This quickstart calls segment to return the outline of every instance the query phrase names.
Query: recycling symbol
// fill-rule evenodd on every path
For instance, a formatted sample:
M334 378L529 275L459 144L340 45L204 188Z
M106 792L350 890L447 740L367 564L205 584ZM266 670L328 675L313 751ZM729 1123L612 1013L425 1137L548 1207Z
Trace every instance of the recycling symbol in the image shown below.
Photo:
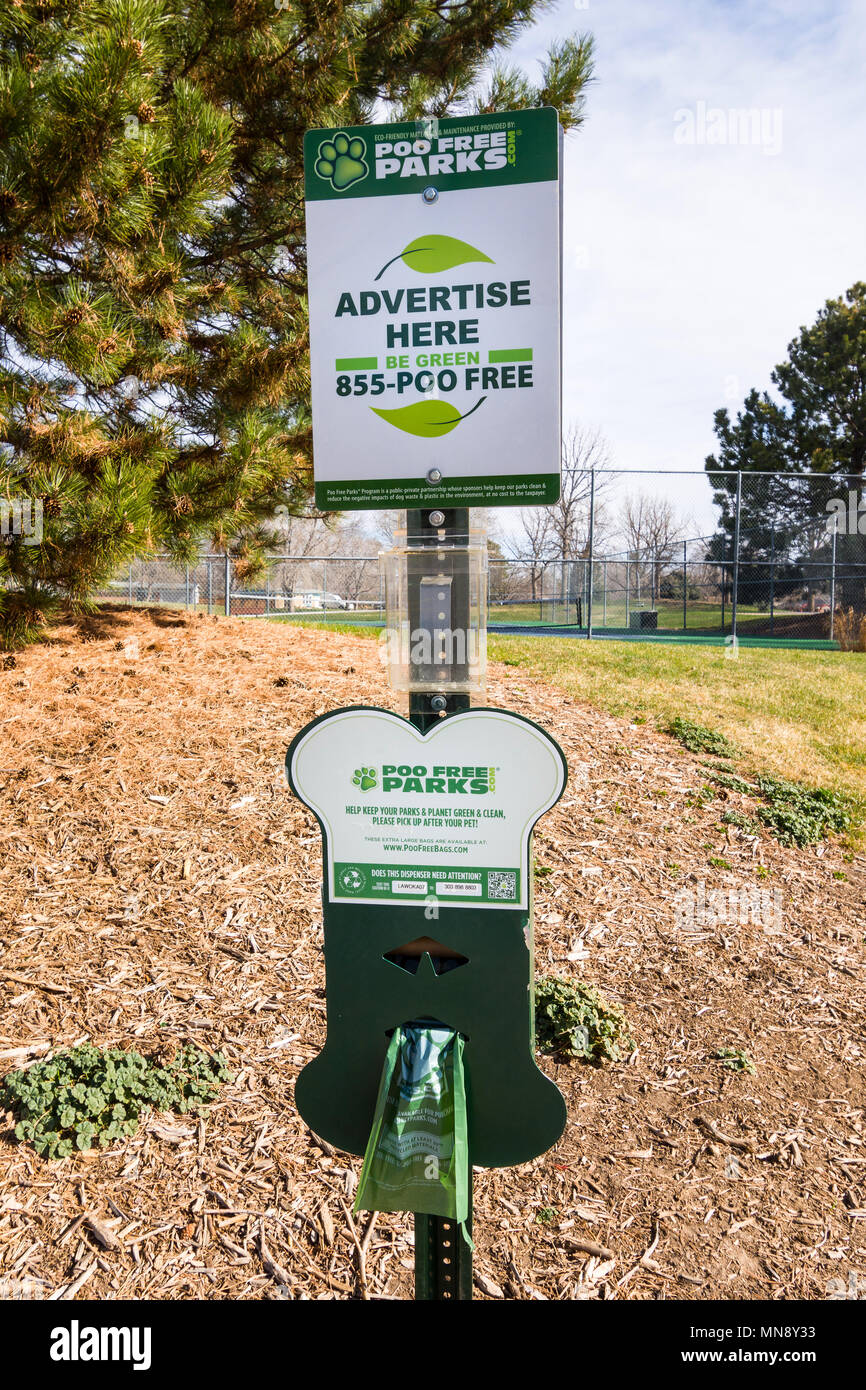
M331 139L323 141L319 146L318 158L315 164L315 171L319 177L328 181L336 191L341 192L367 176L369 170L365 160L366 146L364 140L358 137L350 139L345 133L339 132Z
M359 869L353 866L344 869L340 875L340 881L341 885L346 892L359 892L365 887L366 880L364 873Z

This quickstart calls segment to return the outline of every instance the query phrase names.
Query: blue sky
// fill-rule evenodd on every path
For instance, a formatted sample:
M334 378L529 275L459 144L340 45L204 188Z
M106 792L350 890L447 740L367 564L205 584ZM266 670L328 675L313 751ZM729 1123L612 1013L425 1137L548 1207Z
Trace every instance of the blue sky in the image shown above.
M701 0L560 0L513 46L512 57L531 73L551 40L584 30L596 38L596 67L584 127L566 139L564 249L564 420L600 428L610 444L613 465L619 468L697 470L714 447L713 411L723 404L734 410L751 387L769 388L769 375L801 325L812 322L824 302L866 275L866 183L864 169L863 73L866 68L866 28L862 5L849 0L819 5L798 0L764 0L760 5ZM710 518L706 488L683 479L674 484L683 509ZM761 112L747 140L732 117L735 143L709 143L725 131L730 110Z

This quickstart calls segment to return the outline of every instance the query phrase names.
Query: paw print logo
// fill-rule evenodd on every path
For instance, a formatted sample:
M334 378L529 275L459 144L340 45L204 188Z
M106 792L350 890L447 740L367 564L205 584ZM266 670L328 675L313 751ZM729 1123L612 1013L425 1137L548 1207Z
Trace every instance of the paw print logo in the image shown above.
M368 175L369 170L365 159L366 147L363 139L357 137L350 139L344 132L339 132L331 139L322 142L319 147L319 156L315 165L315 170L319 177L329 181L334 189L340 193Z
M375 768L371 767L361 767L355 771L352 780L353 784L359 787L364 792L376 786L377 776Z

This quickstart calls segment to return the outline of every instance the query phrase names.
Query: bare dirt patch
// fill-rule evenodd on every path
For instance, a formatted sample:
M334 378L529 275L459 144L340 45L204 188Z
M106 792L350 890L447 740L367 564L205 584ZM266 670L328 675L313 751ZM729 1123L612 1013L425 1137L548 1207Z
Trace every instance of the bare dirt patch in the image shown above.
M289 739L316 714L350 703L397 706L369 640L263 623L111 609L0 669L0 1074L81 1040L150 1052L184 1040L225 1052L235 1075L205 1119L152 1117L133 1138L106 1151L48 1163L16 1143L0 1111L0 1282L66 1298L411 1298L412 1218L350 1215L360 1164L311 1137L293 1106L294 1077L325 1039L318 826L286 788L281 767ZM750 809L736 792L709 794L700 761L648 727L613 719L507 667L494 667L486 701L534 718L563 745L572 771L568 791L536 833L536 971L587 980L623 1009L638 1047L627 1063L601 1069L540 1059L568 1099L569 1126L554 1150L521 1168L475 1173L478 1297L525 1299L825 1299L829 1280L866 1279L866 1145L863 1126L864 859L846 860L839 844L797 851L720 822L722 809ZM682 926L674 897L717 888L781 890L781 922ZM747 1052L757 1072L728 1070L713 1054L725 1047Z

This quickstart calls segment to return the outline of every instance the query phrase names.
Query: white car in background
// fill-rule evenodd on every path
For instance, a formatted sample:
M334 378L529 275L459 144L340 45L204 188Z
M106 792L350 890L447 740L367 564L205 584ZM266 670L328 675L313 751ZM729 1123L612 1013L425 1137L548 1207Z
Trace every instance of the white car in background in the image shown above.
M336 594L324 591L300 591L292 594L290 604L292 611L323 611L329 609L351 610L355 608L355 603Z

